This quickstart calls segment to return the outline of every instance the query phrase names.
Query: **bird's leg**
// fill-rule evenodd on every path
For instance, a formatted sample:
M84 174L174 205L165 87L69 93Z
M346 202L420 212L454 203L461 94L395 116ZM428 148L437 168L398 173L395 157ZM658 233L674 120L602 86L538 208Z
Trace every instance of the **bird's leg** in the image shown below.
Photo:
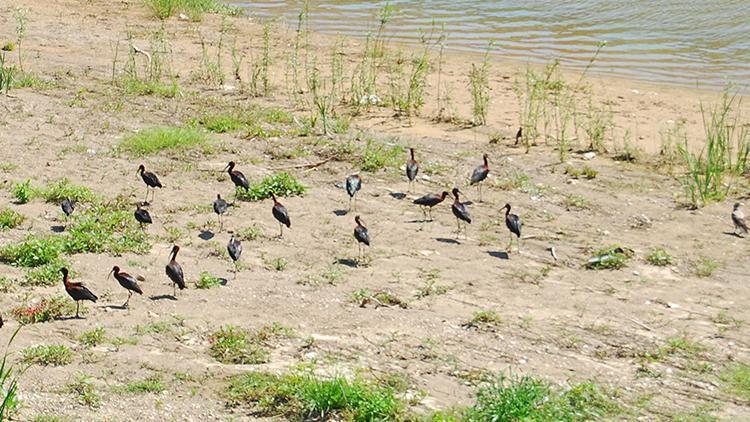
M517 239L518 248L518 252L520 253L521 247L520 236L518 236Z
M482 199L482 186L483 182L479 182L478 185L479 197L479 201L480 203L483 202Z
M511 233L509 238L509 242L507 248L506 248L508 252L511 252L512 240L512 233Z
M176 283L173 283L173 297L177 298L176 297Z
M283 236L283 224L280 223L280 233L279 238L282 238Z
M128 297L126 301L122 306L124 308L128 308L129 301L132 295L132 293L130 290L129 293Z
M77 308L76 311L76 319L79 319L80 318L79 313L80 302L78 301L76 301Z
M458 239L460 232L460 222L457 217L456 222L457 220L457 226L456 239Z
M149 192L149 188L147 185L146 196L146 197L143 204L146 205L148 204L148 196Z
M352 197L350 197L349 200L349 206L348 210L351 211L352 211Z

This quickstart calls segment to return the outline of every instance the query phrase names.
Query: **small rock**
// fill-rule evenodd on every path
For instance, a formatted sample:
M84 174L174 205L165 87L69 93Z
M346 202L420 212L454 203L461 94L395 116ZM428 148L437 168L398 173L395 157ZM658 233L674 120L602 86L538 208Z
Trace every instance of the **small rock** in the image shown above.
M233 91L237 88L235 86L227 84L221 86L222 90L227 91Z
M179 15L179 19L182 20L190 20L189 16L185 15L184 13L180 13Z
M633 275L637 276L641 276L640 275L639 271L633 271Z
M427 181L431 181L431 180L430 176L426 175L423 175L421 176L422 180Z
M675 303L669 303L668 301L667 306L668 307L672 309L675 309L680 308L680 305Z
M586 160L591 160L596 157L596 153L592 151L593 152L587 152L583 154L583 159Z

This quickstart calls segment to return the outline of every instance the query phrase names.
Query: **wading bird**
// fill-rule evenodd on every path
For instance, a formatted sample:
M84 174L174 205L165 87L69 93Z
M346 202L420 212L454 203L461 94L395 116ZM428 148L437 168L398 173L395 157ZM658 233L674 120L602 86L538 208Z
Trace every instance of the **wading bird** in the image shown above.
M80 301L85 300L96 302L98 298L90 290L80 283L73 282L69 281L69 272L67 268L63 267L60 271L63 275L63 283L66 291L69 295L76 303L77 306L76 311L76 318L80 318L79 313Z
M356 210L356 196L355 196L362 186L362 179L360 175L356 174L347 176L345 186L347 193L349 196L349 210L352 211L352 200L354 200L354 207Z
M517 237L518 249L520 253L520 241L522 225L522 221L518 215L510 213L511 209L511 205L506 203L506 205L500 210L505 209L505 220L506 226L510 232L510 240L508 246L508 250L509 252L512 245L512 237L514 233Z
M247 179L244 174L237 170L234 170L235 166L235 161L230 161L224 170L226 170L230 176L231 181L233 182L236 187L241 187L248 191L249 188L249 183Z
M213 203L213 208L214 212L218 215L220 226L220 232L223 228L223 222L222 215L227 211L228 207L228 203L223 199L222 199L220 194L217 194L217 199Z
M454 188L452 192L454 196L454 202L452 205L452 211L457 220L457 224L458 228L456 237L458 238L461 230L461 225L460 221L463 220L467 224L471 224L471 218L468 209L465 204L461 203L459 199L459 194L461 193L458 188ZM468 238L465 225L464 230L465 236Z
M144 224L152 224L152 219L149 213L146 209L140 208L142 207L137 203L137 207L134 213L135 218L139 223L142 230L144 230Z
M142 163L138 168L138 172L144 182L147 186L147 190L146 199L143 204L148 204L148 198L149 190L152 189L152 201L155 196L155 188L162 188L163 186L156 175L152 172L146 171L145 167Z
M427 217L427 213L429 212L430 221L434 220L431 213L432 208L437 205L443 202L449 194L446 190L441 193L435 194L428 194L419 198L414 200L414 204L419 205L423 213L425 220Z
M409 191L411 191L417 175L419 168L418 162L414 159L414 148L410 148L410 158L406 164L406 174L409 181Z
M523 128L521 125L518 130L515 137L515 145L518 145L519 141L522 139L523 135Z
M114 278L118 281L120 285L128 291L128 297L126 301L122 306L123 308L127 308L131 297L134 292L142 295L143 293L142 289L137 283L136 278L124 272L121 272L119 266L114 266L107 278L109 278L109 276L114 274Z
M227 245L227 249L228 253L234 264L235 270L235 279L238 271L238 261L242 253L242 245L239 239L235 238L233 233Z
M745 217L744 212L739 208L743 205L740 203L735 203L733 209L732 215L732 220L734 224L735 232L736 234L737 230L746 234L748 233L748 226Z
M369 233L367 229L364 225L359 215L355 216L355 221L357 225L354 230L354 236L358 243L359 251L359 256L361 259L364 255L364 249L363 244L369 247L370 243Z
M62 210L64 213L66 217L66 224L67 222L74 211L75 207L75 203L68 198L67 198L62 201L61 206Z
M483 164L477 167L473 172L470 182L471 185L477 184L478 188L479 196L479 202L482 202L482 191L481 189L482 183L487 177L489 173L488 160L488 155L484 153L483 158Z
M279 222L280 226L280 234L279 238L283 237L283 226L287 226L287 228L290 228L291 224L289 216L286 208L280 203L277 200L274 193L271 194L274 204L272 209L272 213L275 219Z
M173 290L174 288L173 296L177 297L176 296L176 289L178 286L181 291L186 288L183 271L181 266L176 262L176 256L180 249L178 245L174 245L171 251L170 256L170 260L166 266L166 273L167 275L173 283Z

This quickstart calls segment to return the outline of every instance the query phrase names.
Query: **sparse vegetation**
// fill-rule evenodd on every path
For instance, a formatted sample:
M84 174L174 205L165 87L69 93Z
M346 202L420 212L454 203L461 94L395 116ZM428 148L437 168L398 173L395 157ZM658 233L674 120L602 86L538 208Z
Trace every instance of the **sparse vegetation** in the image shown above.
M701 257L691 263L692 270L695 275L699 277L704 278L712 276L715 271L719 268L719 263L711 258L707 257Z
M73 360L73 351L66 346L62 345L40 345L26 348L21 351L22 359L25 363L46 366L60 366L70 364Z
M76 202L94 202L98 200L99 196L93 193L88 187L72 184L68 178L62 178L39 187L33 187L30 180L15 184L12 190L12 194L19 204L26 203L35 198L42 198L45 202L52 203L59 203L66 199Z
M154 154L165 151L176 153L183 153L193 151L197 151L203 154L210 154L213 150L209 139L205 134L194 128L186 127L155 127L157 128L145 129L122 140L119 145L119 150L133 156L139 157Z
M213 276L209 273L204 271L205 272L201 272L198 280L196 283L196 287L199 289L208 289L220 286L223 284L223 280L217 277Z
M598 270L602 269L617 270L625 267L634 254L631 249L616 245L608 248L598 250L594 252L594 256L588 261L586 267L590 269Z
M655 266L665 266L672 265L673 261L673 257L665 250L661 248L657 248L652 250L646 258L647 262Z
M155 17L161 19L165 19L181 12L187 14L194 21L200 20L202 13L219 13L236 15L240 13L240 8L228 6L217 0L143 0L147 7L151 10Z
M85 331L79 335L78 340L80 343L86 347L94 347L101 344L105 342L106 338L106 330L102 327L98 327L91 330Z
M360 167L362 171L373 172L383 169L388 169L397 168L403 160L405 152L404 148L397 144L391 146L371 140L367 140L361 159Z
M475 312L472 318L465 326L471 328L494 328L502 324L502 318L496 311L492 310L482 310Z
M55 296L50 298L44 298L35 305L24 305L14 308L11 312L15 319L22 324L29 324L47 322L75 312L75 305L71 302L59 296ZM81 313L85 313L85 307L81 307Z
M234 326L229 325L222 328L211 336L210 341L210 353L213 358L222 363L235 364L249 364L251 365L265 363L269 361L269 352L260 344L252 342L247 331Z
M157 373L142 380L129 383L119 389L121 391L127 393L134 394L157 393L167 390L161 378Z
M285 172L281 172L265 178L257 183L251 183L250 187L247 191L238 187L236 193L237 199L244 201L258 201L270 198L273 192L277 197L300 196L305 195L306 187L290 174Z
M729 365L721 374L720 377L726 391L735 395L744 400L750 400L750 366L742 362L738 362Z
M76 375L74 380L66 386L67 391L75 395L78 403L81 405L89 407L93 409L97 408L101 406L102 398L95 387L91 377L82 373L77 375Z
M25 217L19 213L9 208L5 208L0 211L0 231L12 229L20 225L25 219Z

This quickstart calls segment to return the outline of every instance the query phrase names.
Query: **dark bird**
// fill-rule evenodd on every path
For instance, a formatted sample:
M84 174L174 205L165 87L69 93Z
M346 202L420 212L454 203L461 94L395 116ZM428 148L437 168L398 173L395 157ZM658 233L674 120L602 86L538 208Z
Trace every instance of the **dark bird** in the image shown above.
M4 322L1 314L0 317L0 327L1 329L4 325Z
M740 203L735 203L733 209L732 216L732 220L734 224L735 232L736 234L737 230L746 234L748 233L748 226L745 217L744 212L739 208L743 205Z
M418 162L415 160L414 153L414 148L410 148L410 158L406 164L406 174L409 181L409 191L413 187L419 168Z
M515 137L515 145L518 145L519 141L522 139L523 135L523 127L519 127Z
M274 204L272 209L272 213L275 219L279 222L280 226L280 238L283 237L283 226L287 226L287 228L290 228L291 224L289 216L286 208L280 203L277 200L274 193L271 194Z
M512 244L512 237L514 233L517 237L518 247L520 253L520 241L522 225L522 221L518 215L510 213L511 209L511 204L507 204L502 208L506 210L505 213L505 220L506 226L510 232L510 241L508 245L508 252Z
M181 291L186 288L183 271L181 266L176 262L176 256L180 249L178 245L174 245L171 251L170 256L170 260L166 266L166 274L174 284L173 283L174 292L173 294L176 298L176 289L178 286Z
M74 211L75 207L75 203L68 198L67 198L62 201L61 206L62 210L66 216L66 220L71 216Z
M235 278L238 271L238 261L242 253L242 245L240 240L236 238L232 235L227 245L227 249L228 253L234 264L235 268Z
M465 204L461 203L459 199L459 194L461 193L458 188L454 188L452 192L454 196L454 202L452 205L452 211L454 215L457 219L457 224L458 228L457 233L457 239L461 230L461 226L460 221L464 221L467 225L471 223L471 218L468 210ZM467 236L466 231L466 227L464 227L465 236Z
M76 318L80 318L79 315L80 301L85 300L89 300L93 302L96 302L98 298L90 290L80 283L72 282L69 281L69 273L68 269L63 267L60 271L63 275L63 281L65 289L71 298L75 301L77 306L76 311Z
M370 241L369 234L367 229L364 225L359 215L355 216L355 221L357 225L354 230L354 238L358 241L359 253L359 258L363 257L364 252L363 245L370 246Z
M425 218L427 218L427 212L429 212L429 217L431 222L433 219L431 213L432 208L437 205L443 202L449 194L446 190L441 193L435 194L428 194L414 200L414 204L419 205L422 211Z
M473 172L470 183L472 185L477 184L479 193L479 201L482 202L481 189L482 183L487 177L489 173L488 160L487 154L483 154L483 164L477 167Z
M153 189L152 194L152 200L154 199L155 193L155 188L162 188L163 186L156 175L153 173L145 170L143 163L138 168L138 172L144 182L147 186L147 192L146 199L143 204L148 204L148 194L150 189Z
M352 200L354 200L354 206L356 209L356 196L355 196L362 186L362 180L361 175L355 174L347 177L346 180L345 186L347 193L350 197L349 202L349 210L353 209L352 208Z
M234 170L235 166L235 161L230 161L224 170L227 171L232 181L236 187L241 187L248 191L249 187L249 183L247 179L244 174L237 170Z
M141 208L141 206L137 203L137 207L134 213L135 220L139 222L142 231L144 228L144 224L152 224L152 219L149 213L146 209Z
M213 202L213 206L214 212L218 215L220 226L220 232L223 228L223 222L222 215L227 211L228 207L228 203L223 199L222 199L220 194L217 194L217 199Z
M124 272L121 272L119 266L114 266L110 273L109 273L108 277L113 274L115 278L119 283L122 287L128 290L129 295L126 301L121 307L128 307L129 300L134 292L142 295L143 293L142 289L137 283L136 278Z

